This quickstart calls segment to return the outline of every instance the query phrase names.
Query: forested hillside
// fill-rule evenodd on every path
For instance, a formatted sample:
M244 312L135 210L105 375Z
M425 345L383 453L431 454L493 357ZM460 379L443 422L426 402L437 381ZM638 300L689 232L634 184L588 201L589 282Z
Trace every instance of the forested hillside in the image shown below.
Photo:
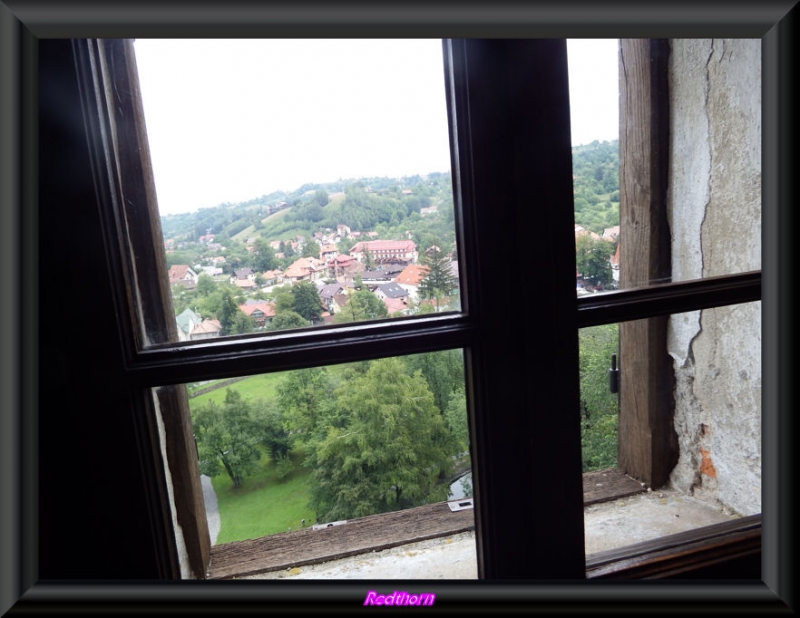
M407 230L416 236L415 241L424 247L435 242L447 244L453 240L453 203L450 173L431 173L424 177L418 176L399 178L362 178L322 184L308 183L289 193L276 192L236 204L226 203L190 213L162 216L163 237L177 243L195 243L202 235L213 234L218 243L256 238L267 240L289 240L300 236L311 238L315 232L342 224L354 231L366 232L377 231L382 239L405 238ZM595 142L573 148L575 223L600 235L604 229L619 224L619 164L618 141ZM436 217L422 217L421 210L433 206L437 208ZM186 261L193 264L197 257Z
M619 149L618 140L601 142L595 141L590 144L573 148L574 201L575 205L575 223L601 235L605 228L619 225Z

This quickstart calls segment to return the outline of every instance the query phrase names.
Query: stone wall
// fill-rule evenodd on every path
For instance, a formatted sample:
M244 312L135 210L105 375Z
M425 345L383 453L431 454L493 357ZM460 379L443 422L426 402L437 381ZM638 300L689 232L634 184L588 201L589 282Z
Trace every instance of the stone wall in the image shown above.
M669 217L672 236L672 273L675 281L743 272L761 269L761 40L729 39L673 40L670 62L670 182L668 190ZM675 424L680 446L679 460L671 476L671 485L743 516L761 512L761 308L759 302L675 315L669 320L668 347L676 371Z

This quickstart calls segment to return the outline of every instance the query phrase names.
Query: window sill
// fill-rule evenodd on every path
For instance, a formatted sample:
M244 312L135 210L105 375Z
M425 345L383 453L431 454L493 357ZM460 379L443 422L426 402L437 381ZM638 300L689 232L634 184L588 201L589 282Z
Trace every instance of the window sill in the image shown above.
M226 543L212 547L207 579L229 579L314 564L474 530L474 509L469 509L453 512L445 501L425 506L389 513L385 513L349 520L346 524L315 530L310 526L301 530L281 533L256 539ZM584 505L589 505L615 500L647 491L643 486L615 468L583 474ZM302 547L302 556L298 551Z

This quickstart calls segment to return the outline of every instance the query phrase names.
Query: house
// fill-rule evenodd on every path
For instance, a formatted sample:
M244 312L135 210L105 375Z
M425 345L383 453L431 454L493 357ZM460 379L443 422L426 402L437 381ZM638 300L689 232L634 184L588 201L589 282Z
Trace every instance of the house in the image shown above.
M349 254L361 262L365 261L368 252L374 262L379 264L382 263L399 262L408 264L416 261L418 256L416 249L416 243L410 240L375 240L371 241L362 241L357 243L350 249Z
M212 277L218 276L223 274L223 268L216 266L204 266L201 270L206 274Z
M611 257L610 260L612 268L612 277L614 282L618 284L620 275L619 269L620 263L620 244L617 245L615 252Z
M327 262L336 258L339 254L338 248L332 244L326 244L321 246L320 251L320 261Z
M334 314L339 313L348 303L350 298L348 294L343 293L339 293L334 295L330 300L330 304L329 311Z
M600 240L601 236L594 232L592 232L577 224L576 223L574 227L575 231L575 237L576 239L583 236L589 236L595 240Z
M332 259L328 260L326 266L327 266L329 277L338 278L348 275L352 276L356 273L363 271L363 265L354 258L349 255L343 254L338 254Z
M330 311L333 299L337 294L342 294L344 291L344 287L338 283L328 284L322 287L319 291L320 298L324 306Z
M323 277L326 269L324 263L317 259L312 257L303 257L292 263L283 273L284 281L292 282L303 281L313 281Z
M409 306L404 298L387 298L382 299L387 309L388 315L391 316L397 314L407 314L409 311Z
M179 341L184 341L205 339L219 337L222 329L220 322L218 320L204 319L192 309L188 308L176 317Z
M380 284L376 287L374 294L382 300L388 299L403 300L408 299L409 295L409 291L394 281L386 283Z
M284 274L282 270L278 269L266 271L262 273L262 277L264 281L265 286L278 285L282 283L284 278Z
M258 287L254 280L249 279L238 279L232 278L232 283L237 287L242 290L246 291L250 291L254 290Z
M172 265L168 272L170 284L186 282L196 284L198 275L189 265Z
M428 270L425 266L418 264L409 264L393 281L407 291L409 296L412 300L416 301L418 297L418 291L420 284L425 277Z
M616 241L619 235L620 231L620 226L616 225L609 228L605 228L602 234L602 238L608 240Z
M256 327L264 327L275 315L275 307L274 303L262 300L248 299L246 302L238 306L241 311L253 319Z
M237 279L239 281L247 280L251 281L251 282L255 280L256 274L250 267L244 267L239 269L235 269L233 274L230 279L230 283L236 283Z

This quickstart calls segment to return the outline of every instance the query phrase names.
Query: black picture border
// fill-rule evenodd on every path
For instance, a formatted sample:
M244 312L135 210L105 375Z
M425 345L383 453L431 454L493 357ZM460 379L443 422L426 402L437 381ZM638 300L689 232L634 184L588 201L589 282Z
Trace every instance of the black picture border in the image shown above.
M794 71L791 62L796 45L797 10L793 2L723 2L595 3L566 0L551 3L446 5L435 3L253 3L99 2L47 3L35 1L0 2L0 259L5 274L0 302L0 359L0 614L31 610L44 613L129 613L133 610L207 614L262 613L280 610L359 611L367 589L435 592L438 610L501 611L506 609L563 612L598 610L628 612L686 609L735 612L793 607L793 459L790 440L793 436L793 300L784 292L793 281L794 189ZM22 125L24 103L37 100L30 90L35 82L35 45L38 38L137 37L148 36L239 37L259 36L452 37L762 37L764 44L763 393L763 583L721 582L605 583L463 582L229 582L124 583L120 582L36 582L36 539L28 522L35 516L36 357L34 287L23 284L38 277L35 229L36 193L34 129Z

